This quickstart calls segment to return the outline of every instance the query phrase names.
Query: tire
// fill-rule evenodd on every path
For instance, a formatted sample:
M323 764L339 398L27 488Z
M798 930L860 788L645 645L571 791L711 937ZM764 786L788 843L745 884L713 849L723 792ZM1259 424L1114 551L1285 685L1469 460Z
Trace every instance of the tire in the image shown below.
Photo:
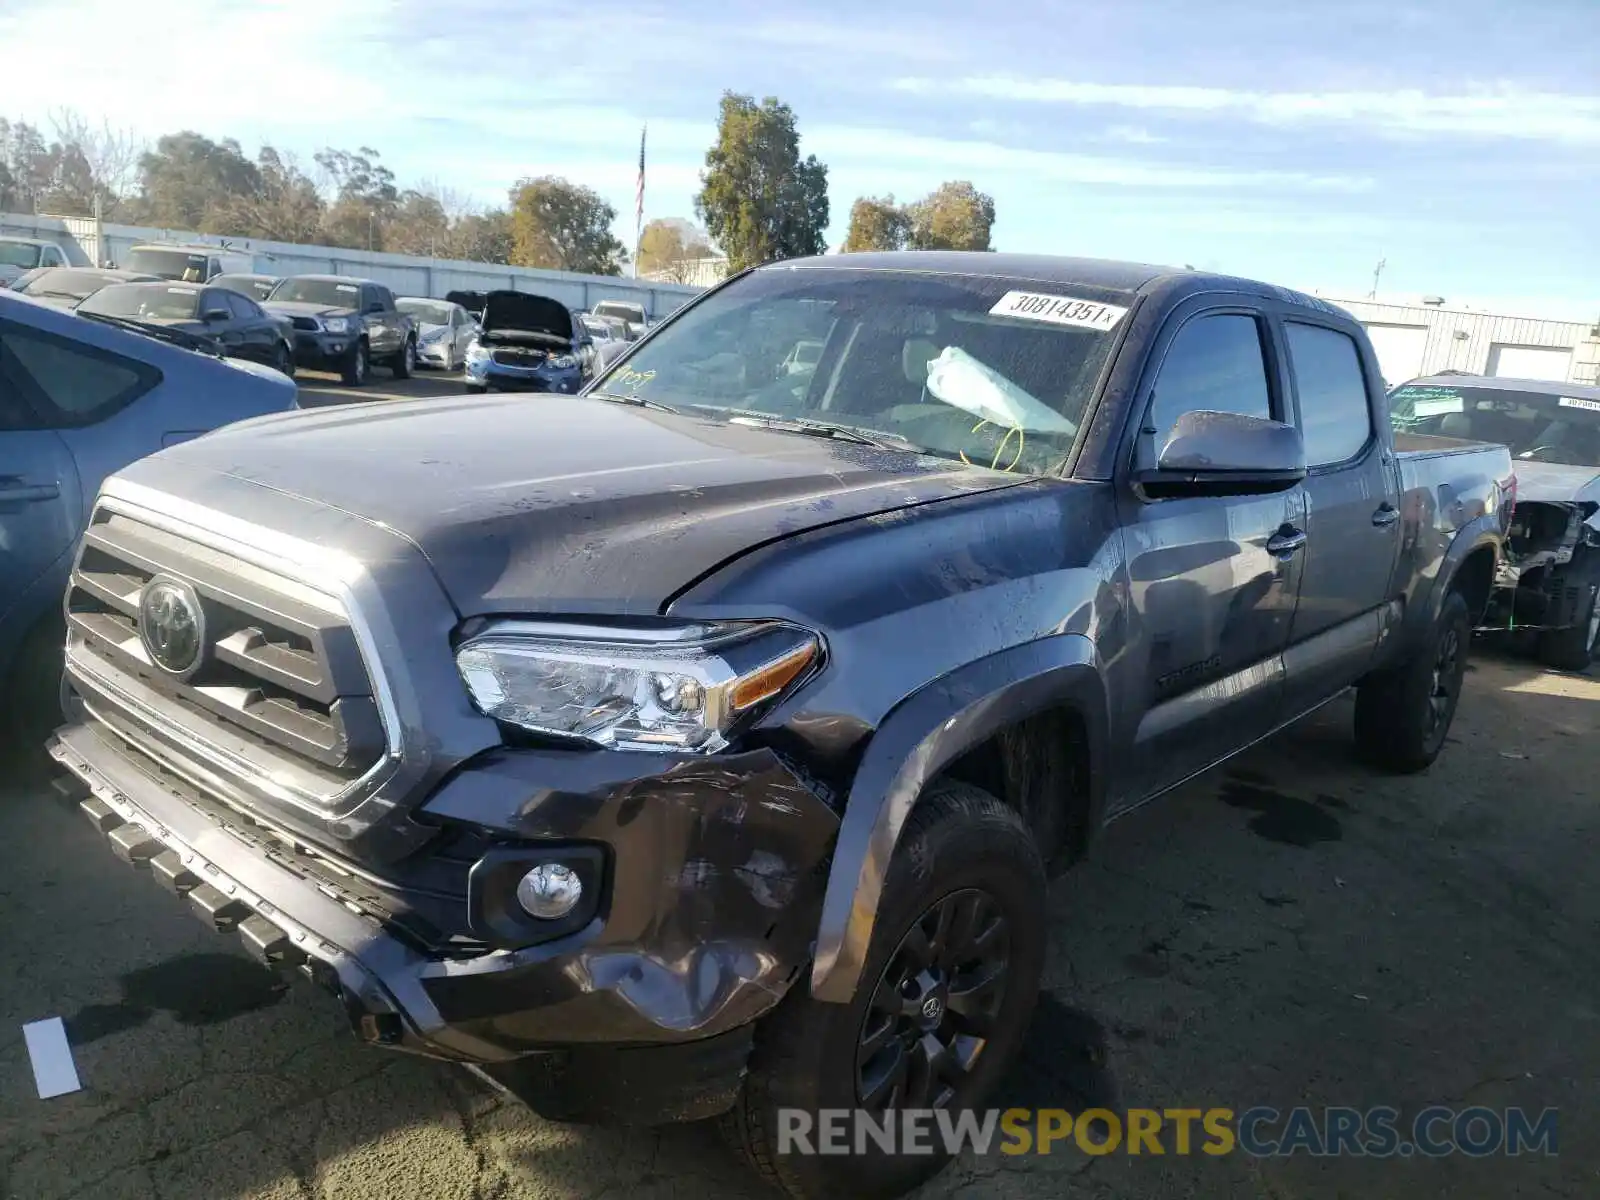
M391 360L390 367L393 377L398 380L410 379L414 371L416 363L415 358L416 350L415 343L409 336L404 342L402 347Z
M1580 602L1579 610L1587 615L1573 626L1563 629L1545 631L1540 635L1537 647L1538 657L1545 665L1558 670L1579 673L1587 671L1600 651L1600 582L1595 578L1596 573L1592 567L1585 575L1574 581L1580 588L1580 596L1586 603Z
M487 389L484 385L480 385L468 383L464 385L464 393L474 395L482 395L486 393Z
M1355 738L1360 755L1375 767L1395 773L1413 773L1430 767L1442 749L1460 697L1472 627L1468 605L1461 593L1452 589L1433 628L1408 659L1366 679L1358 687L1355 709Z
M868 959L856 996L846 1005L813 1000L807 979L799 981L757 1027L748 1073L736 1104L717 1120L727 1141L759 1175L791 1196L808 1200L899 1196L938 1172L948 1160L942 1153L894 1156L872 1147L866 1155L780 1154L779 1109L854 1109L861 1106L898 1108L977 1108L1021 1050L1037 995L1045 948L1046 869L1023 819L989 793L963 783L935 783L914 810L889 868ZM958 1006L946 982L929 984L939 967L930 966L900 989L895 983L915 968L919 935L939 927L941 912L953 917L952 930L984 925L987 934L965 939L973 955L981 944L1002 954L1003 990L990 995L981 1027L965 1015L977 990ZM882 1093L873 1082L896 1077L886 1064L926 1062L915 1050L963 1027L988 1029L981 1054L950 1095L932 1099L911 1089L911 1081L928 1076L917 1071ZM996 964L971 957L950 974L967 982ZM877 1044L859 1058L858 1052L869 1037ZM942 997L950 1007L923 1007ZM886 1016L885 998L899 1011ZM921 943L938 947L936 936Z
M361 387L366 383L370 369L368 344L365 337L357 340L346 359L341 372L341 380L344 385L350 387Z
M65 633L63 620L58 616L50 616L41 621L24 639L7 675L0 679L0 753L24 767L41 768L47 763L43 743L48 734L62 722L61 695L62 659Z
M288 378L295 378L295 364L292 351L286 344L280 343L274 355L273 367Z

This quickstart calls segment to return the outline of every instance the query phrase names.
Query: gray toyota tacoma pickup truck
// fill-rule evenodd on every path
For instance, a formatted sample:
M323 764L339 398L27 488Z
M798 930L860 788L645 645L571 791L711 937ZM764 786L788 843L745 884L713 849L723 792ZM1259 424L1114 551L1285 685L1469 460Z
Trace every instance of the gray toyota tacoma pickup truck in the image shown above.
M893 1195L939 1169L939 1154L782 1155L780 1111L858 1108L870 1114L981 1106L1021 1050L1044 964L1047 873L1079 857L1103 825L1355 686L1355 743L1378 766L1414 772L1439 754L1459 696L1470 630L1487 603L1505 534L1512 463L1504 448L1392 432L1376 359L1358 323L1320 300L1243 279L1129 264L988 253L820 257L745 272L678 311L579 397L467 398L259 419L137 462L104 487L69 585L65 724L50 746L81 806L120 858L145 869L266 962L301 971L339 996L366 1041L468 1064L553 1119L645 1122L715 1117L767 1178L798 1196ZM792 348L822 342L797 372Z

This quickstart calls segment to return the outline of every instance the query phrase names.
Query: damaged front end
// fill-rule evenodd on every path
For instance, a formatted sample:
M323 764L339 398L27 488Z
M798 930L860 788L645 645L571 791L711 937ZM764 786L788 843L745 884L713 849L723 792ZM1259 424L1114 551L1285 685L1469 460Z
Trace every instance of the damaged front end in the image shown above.
M1505 553L1499 565L1484 627L1501 630L1564 629L1588 620L1590 603L1585 583L1600 554L1600 505L1592 500L1527 499L1519 497L1510 523Z

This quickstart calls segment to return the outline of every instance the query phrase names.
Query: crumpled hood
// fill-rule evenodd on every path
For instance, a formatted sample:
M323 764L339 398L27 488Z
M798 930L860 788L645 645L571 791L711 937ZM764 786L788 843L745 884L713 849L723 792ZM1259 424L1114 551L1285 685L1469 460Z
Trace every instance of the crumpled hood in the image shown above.
M262 307L272 313L278 313L290 316L320 316L341 315L346 316L355 315L356 309L352 306L331 305L305 301L272 300L263 302Z
M165 452L149 463L174 460L333 508L395 533L421 550L462 615L561 613L656 614L675 593L725 562L764 543L816 526L1025 482L1027 477L822 438L684 417L594 399L508 396L323 409L222 430Z
M1517 501L1556 503L1600 503L1600 468L1517 459L1512 463L1517 481Z

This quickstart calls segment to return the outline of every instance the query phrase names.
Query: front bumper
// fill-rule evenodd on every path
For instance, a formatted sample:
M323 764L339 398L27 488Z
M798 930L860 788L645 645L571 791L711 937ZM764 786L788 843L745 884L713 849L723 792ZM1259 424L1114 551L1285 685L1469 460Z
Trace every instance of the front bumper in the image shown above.
M500 750L458 772L420 815L448 825L489 803L508 815L491 833L502 844L536 846L579 838L606 846L611 863L601 909L587 927L558 940L461 956L424 948L401 928L364 913L246 827L185 798L183 785L92 720L63 727L51 741L50 754L88 790L81 807L121 859L151 871L219 929L237 931L257 958L279 968L296 968L340 997L359 1036L372 1043L472 1064L506 1066L552 1050L590 1054L616 1046L674 1048L733 1036L777 1003L808 961L837 816L763 750L655 777L630 775L621 755L577 755L584 778L541 772L540 756ZM459 919L463 934L470 924L464 903Z
M296 330L294 337L294 356L297 365L314 369L340 364L348 355L357 335Z
M513 367L487 360L469 360L464 367L466 381L474 385L491 389L511 391L530 391L563 394L575 394L581 390L584 381L581 368L559 369Z
M447 367L450 363L450 345L446 342L420 342L417 346L416 353L418 362L430 366Z

